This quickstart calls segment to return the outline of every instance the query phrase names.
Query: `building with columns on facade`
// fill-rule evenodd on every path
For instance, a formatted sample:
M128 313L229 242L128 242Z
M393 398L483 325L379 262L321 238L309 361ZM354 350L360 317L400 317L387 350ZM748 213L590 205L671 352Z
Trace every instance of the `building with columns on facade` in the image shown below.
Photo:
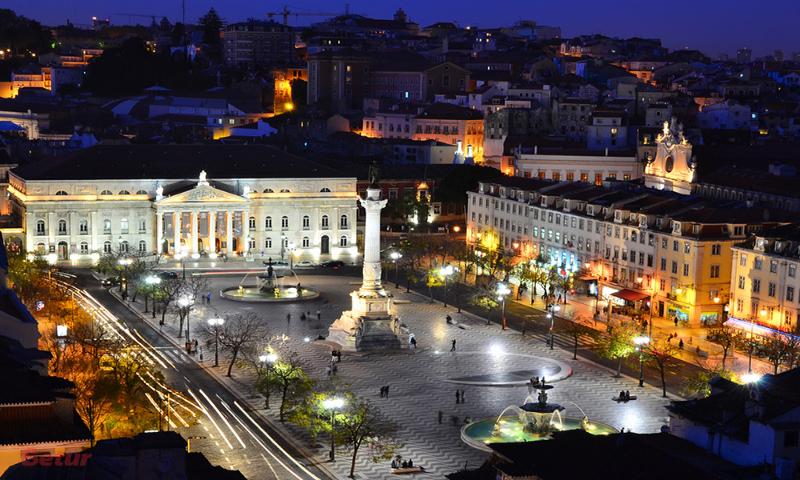
M282 259L321 261L334 258L353 263L358 260L356 225L357 202L356 178L343 176L335 170L268 146L242 145L116 145L94 147L77 152L72 156L25 165L9 172L9 191L14 211L22 220L23 246L26 250L57 254L58 260L78 260L116 251L135 253L200 256L221 254Z

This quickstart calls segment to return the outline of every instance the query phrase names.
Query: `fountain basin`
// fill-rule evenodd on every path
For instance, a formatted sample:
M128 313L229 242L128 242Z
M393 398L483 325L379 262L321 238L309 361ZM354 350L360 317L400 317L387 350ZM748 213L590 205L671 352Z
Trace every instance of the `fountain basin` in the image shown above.
M270 289L266 289L259 285L243 285L226 288L221 291L221 295L225 298L233 301L246 302L260 302L264 303L275 302L295 302L311 300L319 297L319 292L310 288L302 287L298 290L296 286L287 287L281 286L277 286Z
M496 418L486 418L465 425L461 430L461 440L471 447L486 452L492 452L486 444L497 443L511 443L547 440L551 437L551 433L544 434L532 432L526 429L525 425L518 415L509 414ZM583 428L588 433L595 435L606 435L619 432L615 428L602 423L568 417L562 417L559 422L552 425L552 431L559 431L579 429Z

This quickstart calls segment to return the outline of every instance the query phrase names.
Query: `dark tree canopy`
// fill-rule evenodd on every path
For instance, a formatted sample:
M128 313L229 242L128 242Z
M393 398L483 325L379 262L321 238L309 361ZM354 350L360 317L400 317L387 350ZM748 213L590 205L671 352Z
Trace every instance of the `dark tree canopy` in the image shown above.
M0 9L0 45L6 45L16 54L30 51L36 53L42 53L50 50L53 39L49 30L43 29L40 23L22 16L18 16L15 12L9 9Z
M145 44L140 38L132 38L127 40L119 47L106 50L103 55L91 61L87 73L85 87L96 95L115 96L137 94L147 87L158 85L173 89L205 89L212 85L212 81L201 76L190 62L185 59L164 54L151 53L145 48Z

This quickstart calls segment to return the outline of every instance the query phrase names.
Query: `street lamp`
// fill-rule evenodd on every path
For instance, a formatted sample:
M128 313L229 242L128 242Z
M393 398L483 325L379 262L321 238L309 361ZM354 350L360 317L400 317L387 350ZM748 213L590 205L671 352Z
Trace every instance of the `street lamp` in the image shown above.
M122 273L120 283L121 289L124 282L124 290L123 297L127 300L128 292L128 280L127 276L128 272L128 268L133 262L133 260L129 258L119 258L118 263L122 268Z
M396 288L399 288L399 271L398 273L399 265L399 261L403 256L400 252L396 251L392 251L389 255L393 262L395 267L395 278Z
M555 312L560 311L560 305L549 303L547 307L548 312L546 317L550 319L549 334L549 339L548 341L550 349L553 350L554 348L554 326Z
M507 329L507 324L505 316L505 302L506 296L510 294L511 290L506 284L501 282L497 284L496 293L498 295L498 299L501 303L501 325L503 330Z
M440 269L440 273L444 279L444 298L443 302L445 309L447 306L447 294L448 292L447 287L447 283L449 276L453 274L455 270L453 266L448 264Z
M289 256L289 267L291 271L293 268L293 258L296 250L296 246L295 242L289 242L288 244Z
M639 387L644 387L644 377L643 362L644 348L650 341L650 337L643 335L639 335L635 337L634 336L633 340L636 346L636 349L639 353L640 366L639 379Z
M342 408L345 404L344 399L337 397L330 397L322 401L323 409L331 411L331 448L329 456L331 462L335 461L335 411Z
M189 320L190 307L193 303L193 300L188 296L183 296L178 299L177 303L180 308L185 309L186 333L186 345L187 353L191 353L190 327Z
M215 337L215 354L214 367L219 367L218 360L218 349L219 329L224 323L224 318L211 318L207 320L209 325L214 331Z

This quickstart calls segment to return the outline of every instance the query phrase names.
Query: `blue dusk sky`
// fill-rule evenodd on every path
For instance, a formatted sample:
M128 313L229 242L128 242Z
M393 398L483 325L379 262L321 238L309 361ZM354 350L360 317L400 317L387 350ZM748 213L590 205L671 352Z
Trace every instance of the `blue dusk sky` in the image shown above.
M752 47L754 57L772 53L776 49L782 49L787 56L800 50L800 0L666 0L662 1L602 0L543 1L539 0L438 0L406 0L394 3L381 0L348 0L351 12L379 18L389 18L398 7L402 6L411 19L423 26L438 21L452 21L462 25L485 27L508 25L520 19L534 20L541 24L560 26L564 37L595 33L623 37L639 36L661 38L665 46L672 48L697 48L714 57L721 53L734 54L738 47ZM116 15L122 13L165 16L174 22L181 17L181 0L2 0L0 6L48 24L63 24L67 19L77 24L88 24L92 16L109 17L114 24L132 23L131 17ZM186 0L186 19L193 21L213 6L227 22L238 21L248 18L265 18L265 12L281 10L285 2L249 0ZM291 0L289 9L301 12L344 12L345 2L318 0ZM323 17L290 17L290 23L301 25L319 20ZM140 23L150 23L146 18L139 18Z

